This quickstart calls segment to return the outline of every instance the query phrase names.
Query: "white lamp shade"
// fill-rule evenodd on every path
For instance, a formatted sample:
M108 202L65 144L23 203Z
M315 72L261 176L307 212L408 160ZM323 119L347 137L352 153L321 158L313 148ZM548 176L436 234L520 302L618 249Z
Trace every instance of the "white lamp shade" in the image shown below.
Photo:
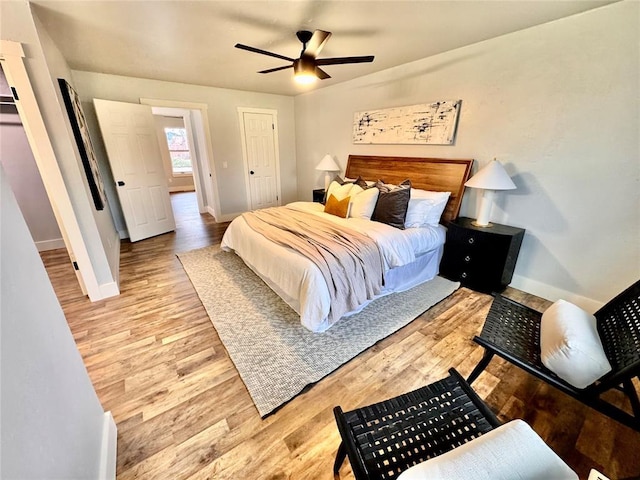
M316 166L315 169L317 170L330 172L333 171L340 171L341 169L336 163L332 157L327 153L322 159Z
M516 186L504 169L500 162L494 159L469 180L464 185L468 187L489 190L505 190L516 189Z

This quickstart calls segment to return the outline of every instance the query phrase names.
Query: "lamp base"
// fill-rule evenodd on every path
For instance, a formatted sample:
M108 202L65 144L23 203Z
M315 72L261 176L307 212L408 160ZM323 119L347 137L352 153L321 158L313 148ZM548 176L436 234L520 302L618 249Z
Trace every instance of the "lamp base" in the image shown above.
M493 224L489 222L488 224L481 224L476 221L478 220L470 222L472 225L481 228L489 228L494 226Z
M331 180L331 175L329 171L325 172L325 176L324 187L325 191L327 191L329 187Z

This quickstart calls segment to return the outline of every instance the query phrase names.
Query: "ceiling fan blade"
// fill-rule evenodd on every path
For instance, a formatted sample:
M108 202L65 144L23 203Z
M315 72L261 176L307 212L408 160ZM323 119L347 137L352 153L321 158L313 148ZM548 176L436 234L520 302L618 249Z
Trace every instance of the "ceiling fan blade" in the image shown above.
M359 56L355 57L342 57L330 58L316 59L316 65L332 65L339 64L362 63L366 63L373 62L375 56Z
M320 30L315 30L304 51L304 55L307 55L316 58L317 56L325 45L332 33Z
M326 72L318 67L316 67L315 70L316 75L319 79L323 80L325 79L332 78Z
M270 73L286 69L291 68L292 68L293 65L286 65L288 66L283 66L265 70L257 72L263 74Z
M293 62L294 59L285 56L270 52L264 50L249 46L238 43L234 47L241 49L256 53L274 57L277 58Z

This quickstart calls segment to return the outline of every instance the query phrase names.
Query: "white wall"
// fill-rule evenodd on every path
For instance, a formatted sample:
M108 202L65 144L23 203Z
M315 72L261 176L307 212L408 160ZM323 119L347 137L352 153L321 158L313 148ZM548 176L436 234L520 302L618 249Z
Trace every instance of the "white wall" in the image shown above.
M640 272L640 208L639 77L639 2L626 1L442 54L296 97L295 103L299 198L311 199L312 189L322 187L322 174L313 168L326 152L336 156L344 170L348 153L477 159L475 171L496 156L505 166L519 189L499 195L491 220L527 229L512 285L552 299L562 296L593 309L636 280ZM353 112L451 99L463 99L456 144L452 146L353 145L351 139ZM476 217L475 191L465 193L461 215Z
M248 107L274 109L278 111L279 139L282 194L282 204L297 200L294 111L294 101L292 97L233 90L103 74L74 70L72 74L77 91L85 103L95 98L134 103L139 103L140 98L147 98L207 104L213 153L213 171L217 179L218 193L222 217L234 215L247 210L244 178L246 174L243 163L240 129L237 107ZM90 128L98 132L94 113L87 104L85 111ZM95 147L102 162L106 162L106 155L101 141L97 139ZM124 222L121 212L116 212L116 223ZM112 186L107 193L112 197L117 197Z
M119 262L120 240L109 205L105 204L103 210L96 210L84 169L58 83L58 78L63 78L74 87L69 66L59 50L36 15L34 13L33 17L54 90L57 107L52 113L58 115L57 123L49 122L47 126L68 191L83 232L83 237L92 260L98 281L102 285L115 283L119 273ZM98 131L96 128L91 134L92 140ZM82 110L86 110L85 104Z
M63 313L5 175L0 167L0 211L1 325L0 373L1 433L0 479L96 479L107 469L101 468L105 414L94 390Z

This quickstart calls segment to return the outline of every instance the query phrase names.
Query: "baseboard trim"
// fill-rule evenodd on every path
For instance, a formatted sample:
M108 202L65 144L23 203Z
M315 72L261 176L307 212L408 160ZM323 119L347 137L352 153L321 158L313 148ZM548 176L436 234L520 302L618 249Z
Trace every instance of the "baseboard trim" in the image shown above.
M34 242L39 252L57 249L66 248L63 238L57 238L59 239L54 239Z
M195 191L195 187L192 185L188 186L177 186L169 187L169 191L170 193L181 192L191 192Z
M518 275L514 275L510 286L517 289L546 299L551 301L555 301L561 299L571 302L579 306L588 312L593 313L603 306L604 302L599 301L579 295L569 291Z
M116 476L117 434L117 428L111 412L109 411L104 413L102 433L101 452L100 458L99 477L100 480L115 480Z
M242 214L243 212L234 213L230 214L222 215L219 218L215 216L211 210L209 210L209 213L216 218L217 223L227 222L231 221Z
M99 300L111 297L118 296L120 293L118 283L115 281L99 285L99 289L101 298L97 300Z

